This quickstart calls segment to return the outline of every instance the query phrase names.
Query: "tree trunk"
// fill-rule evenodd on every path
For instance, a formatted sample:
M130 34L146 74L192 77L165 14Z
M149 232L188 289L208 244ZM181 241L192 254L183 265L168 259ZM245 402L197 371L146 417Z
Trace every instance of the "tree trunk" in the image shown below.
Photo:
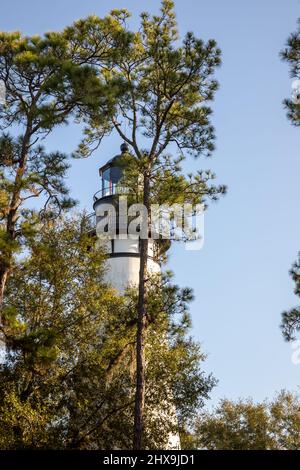
M0 309L1 309L3 301L4 293L5 288L8 275L8 270L3 261L1 261L0 274Z
M31 126L29 123L23 138L22 147L20 157L18 169L17 168L14 184L14 190L8 207L7 216L6 231L9 241L12 242L16 239L16 225L18 217L18 210L20 202L21 191L23 178L26 167L28 155L28 151L30 146L31 130ZM1 264L0 269L0 312L1 312L5 288L9 276L12 268L12 260L13 254L10 247L7 251L5 248L0 260ZM1 326L3 326L3 319L1 313Z
M140 238L140 260L139 283L138 301L137 310L137 325L136 348L136 386L135 403L134 426L134 437L133 448L140 451L143 447L144 415L145 381L145 344L146 322L146 287L145 285L147 273L148 243L148 238L144 239ZM149 177L144 175L144 189L143 202L148 211L148 219L143 222L148 224L149 214L149 202L150 184ZM148 234L148 226L147 228L147 236Z

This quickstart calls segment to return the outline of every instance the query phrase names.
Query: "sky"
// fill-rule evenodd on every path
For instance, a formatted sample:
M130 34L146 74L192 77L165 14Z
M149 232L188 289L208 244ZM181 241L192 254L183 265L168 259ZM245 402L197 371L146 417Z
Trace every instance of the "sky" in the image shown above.
M297 305L298 300L293 291L294 286L288 272L300 249L299 186L300 163L299 148L300 131L288 122L282 104L283 99L291 95L291 83L287 65L280 60L279 53L291 32L295 30L300 10L300 0L254 0L250 2L235 0L175 0L176 12L181 38L189 30L204 39L215 38L221 48L223 64L216 74L220 87L213 105L213 122L217 134L216 149L211 159L202 159L190 163L192 168L211 168L217 175L217 182L228 185L228 194L215 204L211 205L205 216L205 242L202 251L186 251L180 242L172 248L169 266L175 273L177 284L194 288L195 299L191 306L193 324L192 335L200 342L207 357L204 370L213 373L219 382L211 395L210 407L216 405L221 398L234 399L252 397L255 401L274 397L275 393L283 389L297 391L300 383L300 364L296 365L291 362L292 346L284 342L279 327L282 311ZM145 10L155 13L159 10L159 0L146 1L126 0L53 0L47 3L36 0L13 0L1 3L0 30L20 30L25 34L41 34L46 31L61 29L75 20L90 14L105 15L113 8L126 8L133 14L132 27L138 27L140 13ZM99 188L98 167L119 152L120 141L115 135L105 140L98 151L86 161L73 160L68 180L71 193L79 202L80 206L92 211L92 196ZM72 125L56 130L47 141L47 148L71 153L80 139L80 129Z

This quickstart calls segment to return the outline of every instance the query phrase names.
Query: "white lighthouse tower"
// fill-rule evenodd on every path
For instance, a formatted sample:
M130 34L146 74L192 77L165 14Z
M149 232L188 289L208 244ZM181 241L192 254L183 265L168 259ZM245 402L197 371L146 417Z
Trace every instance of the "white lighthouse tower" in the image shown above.
M102 222L105 216L110 207L114 208L113 220L110 220L110 224L114 229L114 234L105 237L107 245L108 256L106 281L114 287L122 294L127 287L138 286L139 280L140 258L140 239L138 235L135 236L128 234L127 217L125 225L122 221L120 214L120 207L122 196L126 196L126 188L122 187L123 166L122 162L124 155L129 151L126 143L121 144L121 154L115 156L99 169L99 173L101 181L101 188L94 196L94 202L93 206L96 217L96 232L97 230L97 225ZM159 254L168 249L170 245L169 240L160 241L149 238L148 241L148 249L147 272L154 274L161 274L161 269L159 258ZM169 434L167 449L171 450L180 449L180 440L178 434ZM170 391L170 415L176 424L177 421L175 408L172 402L172 394ZM154 415L159 414L159 410L153 410ZM163 242L163 251L161 246Z
M106 280L120 292L122 292L128 287L138 285L139 279L140 251L140 243L139 236L129 235L128 232L127 222L121 228L120 221L121 217L119 212L120 198L126 195L126 188L122 187L122 169L121 160L123 155L128 152L128 148L126 144L121 144L121 153L108 161L104 166L100 167L99 172L101 183L101 189L94 196L94 202L93 206L96 216L96 225L103 219L105 213L109 208L109 206L114 208L115 213L113 222L110 219L111 225L114 229L114 235L108 237L107 248L109 256ZM158 256L158 245L156 240L149 239L148 244L148 253L147 270L153 274L161 272Z

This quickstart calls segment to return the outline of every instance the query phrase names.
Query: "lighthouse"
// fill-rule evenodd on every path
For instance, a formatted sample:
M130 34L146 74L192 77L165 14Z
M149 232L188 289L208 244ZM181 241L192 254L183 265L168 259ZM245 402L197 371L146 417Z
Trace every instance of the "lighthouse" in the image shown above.
M128 154L128 147L124 142L121 146L121 153L111 159L99 169L100 183L100 189L94 196L94 201L93 206L96 217L96 227L102 221L106 213L112 210L113 212L107 221L113 231L113 234L106 236L106 244L108 255L108 266L106 278L107 282L114 286L119 292L123 292L128 287L137 286L139 281L140 249L140 238L138 234L132 234L128 233L128 218L125 213L121 213L120 205L125 204L127 189L122 185L123 165L122 161L125 154ZM147 269L149 273L158 274L161 272L159 257L160 252L159 241L150 238L148 242L148 252Z
M107 264L106 281L116 289L121 294L129 287L137 287L139 282L140 258L140 237L138 233L133 234L129 233L128 224L130 218L127 213L121 210L121 206L125 203L128 192L128 188L124 187L122 179L124 168L124 157L135 158L129 155L127 144L123 143L120 148L121 152L99 168L100 184L100 189L94 196L93 207L96 219L96 231L98 235L104 235L108 257ZM163 240L156 236L148 238L148 249L147 270L149 274L158 275L161 273L161 258L170 246L170 240ZM179 434L175 433L171 433L168 439L167 450L180 450L180 445ZM169 411L169 415L176 425L177 422L176 411L172 401L172 393L170 390ZM154 416L160 414L159 408L152 411ZM102 226L100 232L98 230L98 226ZM155 235L156 231L155 230L150 233Z

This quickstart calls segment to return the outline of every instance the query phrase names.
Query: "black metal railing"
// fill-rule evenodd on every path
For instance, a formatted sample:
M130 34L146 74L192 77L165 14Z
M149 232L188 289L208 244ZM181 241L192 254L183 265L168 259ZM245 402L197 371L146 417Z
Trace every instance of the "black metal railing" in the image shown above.
M103 185L101 189L94 194L93 198L94 202L98 201L98 200L108 196L126 194L130 193L129 192L129 188L127 188L118 184L114 184L108 183L107 185Z

